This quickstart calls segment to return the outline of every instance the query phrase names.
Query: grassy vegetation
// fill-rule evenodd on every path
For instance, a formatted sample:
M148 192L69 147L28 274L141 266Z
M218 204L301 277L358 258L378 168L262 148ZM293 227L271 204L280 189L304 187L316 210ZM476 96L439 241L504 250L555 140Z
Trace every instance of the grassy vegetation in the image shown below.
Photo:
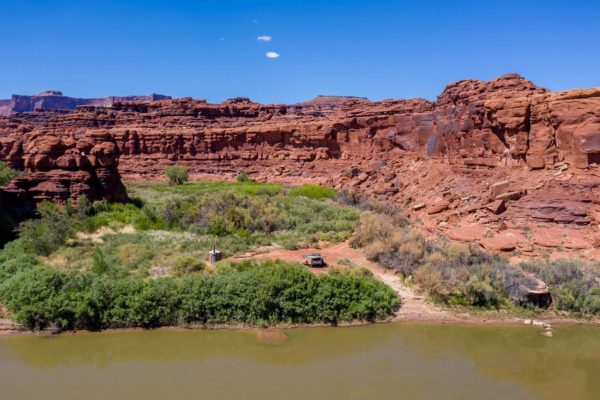
M128 184L128 190L131 195L151 203L158 202L186 195L201 195L208 192L230 192L239 195L258 196L262 195L269 196L274 196L279 194L283 191L283 187L279 184L264 183L249 181L236 182L220 181L203 181L199 182L192 182L179 186L172 186L165 184L152 182L144 183L132 183Z
M325 186L313 184L307 184L294 188L289 191L289 196L302 196L313 199L321 199L332 198L337 194L336 190Z
M256 246L277 244L293 248L305 243L315 245L343 240L351 234L358 219L357 209L338 204L328 198L311 198L301 195L289 195L281 186L244 181L239 183L207 182L178 185L154 184L130 185L130 193L137 198L134 204L109 204L103 201L91 203L82 197L76 206L61 207L45 201L38 208L39 218L21 223L19 230L19 239L8 244L0 254L0 299L8 308L16 320L33 329L52 326L61 329L99 329L109 327L151 327L178 324L212 324L335 323L357 319L370 321L388 316L398 305L398 299L392 290L364 272L334 272L317 277L300 265L276 262L231 264L223 263L216 268L203 263L214 242L227 256L242 252Z

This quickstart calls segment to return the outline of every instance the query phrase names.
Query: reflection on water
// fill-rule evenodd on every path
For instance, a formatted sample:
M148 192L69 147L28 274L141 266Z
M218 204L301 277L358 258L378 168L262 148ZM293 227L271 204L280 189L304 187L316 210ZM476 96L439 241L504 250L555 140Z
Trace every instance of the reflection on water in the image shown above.
M52 337L21 336L0 339L0 387L2 398L29 399L92 399L283 399L369 399L494 398L511 399L560 398L587 399L600 392L600 328L575 326L555 328L555 338L542 337L540 330L530 327L488 327L421 324L383 324L360 327L297 329L287 331L288 340L271 343L258 340L256 332L174 330L113 332Z

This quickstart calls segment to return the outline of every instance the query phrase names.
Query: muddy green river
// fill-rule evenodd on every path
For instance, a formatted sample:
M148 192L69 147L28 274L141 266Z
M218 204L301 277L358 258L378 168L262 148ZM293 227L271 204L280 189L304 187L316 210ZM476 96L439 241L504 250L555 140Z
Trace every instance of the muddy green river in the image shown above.
M556 327L554 338L543 337L540 329L529 327L506 327L456 326L425 324L382 324L361 327L296 329L286 331L287 340L264 339L255 332L173 330L112 332L89 334L69 334L52 337L26 336L0 337L0 399L35 399L111 399L262 399L525 399L600 399L600 328L581 326Z

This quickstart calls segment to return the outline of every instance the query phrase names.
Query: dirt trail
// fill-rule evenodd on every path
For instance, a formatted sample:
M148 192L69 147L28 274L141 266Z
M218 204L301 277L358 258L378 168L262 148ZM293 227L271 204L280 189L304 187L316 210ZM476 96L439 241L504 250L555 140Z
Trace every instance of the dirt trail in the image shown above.
M429 320L433 321L460 320L460 316L441 309L426 301L423 297L416 294L413 289L404 284L398 276L369 260L361 249L356 249L349 246L348 241L330 247L319 249L310 248L297 250L277 249L264 252L258 252L242 254L231 259L233 261L239 261L250 258L262 260L269 259L278 259L291 262L299 262L304 254L316 252L322 254L329 265L344 268L343 264L338 266L338 260L349 260L352 264L369 269L380 280L392 288L402 298L402 305L393 320ZM309 268L316 274L326 273L327 268Z

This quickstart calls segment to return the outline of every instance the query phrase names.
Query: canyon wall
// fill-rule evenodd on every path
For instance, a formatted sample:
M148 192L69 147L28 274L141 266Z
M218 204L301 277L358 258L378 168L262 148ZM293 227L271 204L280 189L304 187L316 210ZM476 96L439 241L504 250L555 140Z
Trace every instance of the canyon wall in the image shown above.
M11 120L23 131L90 139L110 137L117 147L122 159L122 171L129 173L160 172L166 163L181 162L199 171L232 170L260 165L285 165L326 160L339 161L368 158L378 153L386 158L400 157L405 154L445 159L450 162L476 166L524 166L537 170L564 160L580 168L600 160L600 89L575 90L559 93L548 92L513 73L488 82L467 80L448 85L435 102L419 99L372 102L361 98L325 97L294 105L262 105L238 98L217 105L190 99L178 99L149 102L116 102L108 106L80 106L75 112L48 117L45 121L37 121L32 117ZM0 134L5 137L15 133L8 129L6 118L0 126Z
M320 182L340 188L347 188L399 203L419 216L433 231L450 229L454 224L466 222L497 227L507 223L543 223L597 226L600 216L600 174L596 171L600 160L600 88L552 93L513 73L490 81L464 80L448 85L435 102L422 99L371 101L361 98L326 96L293 105L262 105L240 97L217 105L189 98L140 102L116 101L108 105L82 105L72 112L50 111L17 114L0 118L0 158L28 172L10 185L10 191L34 192L32 198L73 197L84 193L93 198L125 199L119 173L130 179L161 177L165 166L176 163L187 166L191 173L231 178L243 171L258 179L295 183Z

